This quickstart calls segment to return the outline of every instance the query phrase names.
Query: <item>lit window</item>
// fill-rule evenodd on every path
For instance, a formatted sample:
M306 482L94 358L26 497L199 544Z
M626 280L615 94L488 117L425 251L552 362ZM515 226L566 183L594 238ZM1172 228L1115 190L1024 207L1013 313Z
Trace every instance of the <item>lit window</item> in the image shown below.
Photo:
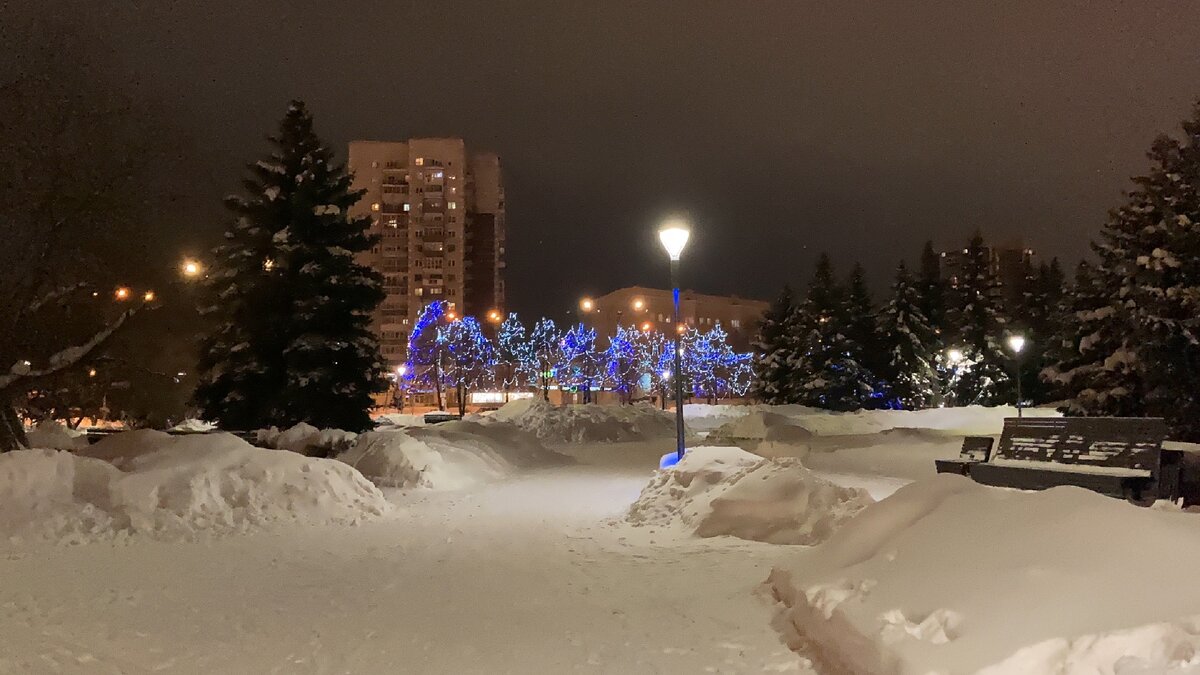
M424 164L424 158L419 157L415 159L415 165L418 166L423 166Z
M733 328L740 328L742 322L738 319L733 319L730 323Z
M436 179L440 179L443 178L443 172L439 170L432 173L432 177Z
M449 202L448 202L447 208L452 210L457 209L457 203L453 201Z
M406 212L410 212L412 206L408 203L404 203L403 206L403 211Z
M372 162L371 163L371 167L374 168L378 168L379 164L378 161L374 161Z
M371 205L371 210L376 212L380 211L381 207L380 203L376 202Z

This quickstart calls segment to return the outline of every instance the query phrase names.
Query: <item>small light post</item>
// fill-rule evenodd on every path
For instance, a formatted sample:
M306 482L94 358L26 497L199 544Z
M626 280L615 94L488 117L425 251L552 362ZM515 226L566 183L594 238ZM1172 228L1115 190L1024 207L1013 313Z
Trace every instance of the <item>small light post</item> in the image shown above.
M1016 377L1016 405L1018 418L1023 417L1022 399L1021 366L1022 364L1021 357L1023 349L1026 344L1026 340L1024 336L1017 334L1008 337L1008 345L1014 354Z
M945 406L946 400L952 393L952 388L956 377L958 373L959 364L963 361L964 357L962 351L956 348L952 348L946 351L946 361L950 366L951 370L949 378L946 383L946 387L942 397L943 401L941 405Z
M670 259L670 273L674 304L674 324L680 327L680 294L679 269L682 252L690 236L690 226L681 219L671 219L662 224L658 232L659 238ZM676 405L676 430L677 434L676 459L681 461L685 451L683 410L682 341L681 335L677 330L674 342L674 377Z
M395 368L398 405L399 413L403 413L405 402L405 391L404 380L407 373L408 369L406 364L401 364Z

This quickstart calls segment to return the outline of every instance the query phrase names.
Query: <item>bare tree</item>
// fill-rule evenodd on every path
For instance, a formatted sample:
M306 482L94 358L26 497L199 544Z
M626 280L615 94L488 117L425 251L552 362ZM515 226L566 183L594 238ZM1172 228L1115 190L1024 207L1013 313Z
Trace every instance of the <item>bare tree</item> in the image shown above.
M151 128L138 108L104 81L68 39L53 32L30 33L7 60L14 68L0 79L0 290L0 452L24 445L24 434L14 408L40 382L74 368L107 343L136 312L154 300L134 283L146 264L138 259L136 241L145 223L146 205L159 184L153 169L159 154L153 150Z

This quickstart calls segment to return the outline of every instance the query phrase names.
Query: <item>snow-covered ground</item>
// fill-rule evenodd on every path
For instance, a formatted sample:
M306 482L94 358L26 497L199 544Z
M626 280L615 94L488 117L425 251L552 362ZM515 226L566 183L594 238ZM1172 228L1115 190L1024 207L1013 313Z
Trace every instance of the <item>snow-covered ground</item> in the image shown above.
M79 453L37 450L0 456L0 673L274 672L279 673L702 673L707 672L1089 674L1139 675L1200 670L1200 594L1189 581L1200 535L1200 516L1166 509L1143 509L1070 487L1034 494L982 487L959 477L934 475L933 458L956 455L963 434L996 434L1006 410L975 409L833 415L796 407L688 406L689 433L708 438L677 467L656 473L659 457L674 447L670 417L652 409L596 406L554 409L526 404L474 420L427 426L396 424L356 437L302 427L263 438L294 451L254 448L228 435L119 434L85 449L53 428L44 436ZM331 460L305 456L315 442L337 451Z

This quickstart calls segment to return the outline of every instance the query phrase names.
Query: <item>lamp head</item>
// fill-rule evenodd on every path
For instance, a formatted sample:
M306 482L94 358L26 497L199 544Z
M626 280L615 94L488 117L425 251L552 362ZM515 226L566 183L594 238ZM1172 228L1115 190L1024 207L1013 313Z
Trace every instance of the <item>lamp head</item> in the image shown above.
M960 363L963 359L963 354L959 349L955 349L948 350L946 355L948 360L950 364L954 365Z
M658 232L660 241L672 261L678 261L690 236L690 227L686 221L678 218L673 218L663 223Z
M1009 346L1013 351L1015 353L1020 353L1023 349L1026 343L1025 337L1021 335L1011 335L1008 339Z

